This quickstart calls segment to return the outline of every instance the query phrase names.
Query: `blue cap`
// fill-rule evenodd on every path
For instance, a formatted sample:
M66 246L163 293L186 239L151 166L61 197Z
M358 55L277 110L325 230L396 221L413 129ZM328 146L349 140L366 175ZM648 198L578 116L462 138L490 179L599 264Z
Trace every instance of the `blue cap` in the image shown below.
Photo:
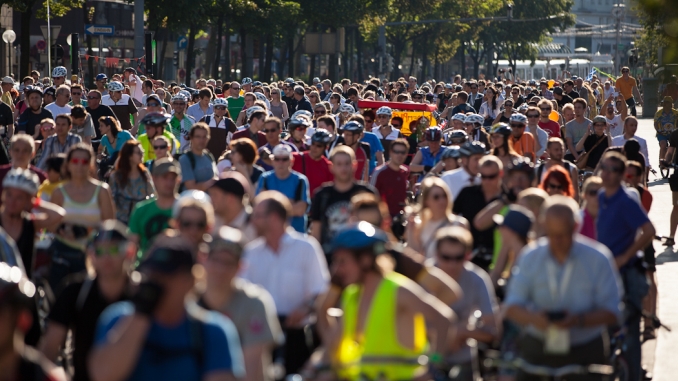
M388 237L384 231L365 221L358 222L360 223L350 225L338 232L332 241L331 246L331 251L333 252L339 249L347 249L352 250L363 249L373 247L375 256L385 251L385 245L388 241Z
M103 73L101 73L97 75L95 80L97 81L109 78Z

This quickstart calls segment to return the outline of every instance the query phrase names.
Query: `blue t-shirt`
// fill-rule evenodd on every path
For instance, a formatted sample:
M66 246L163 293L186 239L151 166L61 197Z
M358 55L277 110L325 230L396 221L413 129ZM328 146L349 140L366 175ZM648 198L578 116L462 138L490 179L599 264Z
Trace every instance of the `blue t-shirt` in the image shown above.
M201 183L209 180L215 177L218 172L216 166L212 160L208 155L192 155L195 159L195 165L191 165L191 161L189 157L190 153L185 153L178 159L181 166L182 178L182 182L194 180L197 183Z
M599 203L599 212L596 224L596 228L598 241L608 247L615 257L622 255L633 243L636 237L637 230L649 220L648 216L639 203L628 195L623 185L612 197L607 198L603 189L601 189L598 195ZM624 267L630 266L638 259L634 256Z
M217 371L230 371L237 377L242 377L245 373L242 351L236 328L229 319L214 311L202 311L199 324L202 330L200 339L203 345L201 370L194 347L196 341L194 329L188 318L175 327L166 327L153 322L148 332L144 347L133 371L127 381L166 380L202 380L204 375ZM97 324L94 345L99 346L106 343L108 334L120 319L134 313L134 306L128 302L119 302L108 307L101 315ZM160 353L155 347L164 349L166 353Z
M269 171L262 174L257 184L256 195L267 190L274 190L280 192L289 198L292 203L299 201L304 201L310 206L309 184L306 176L295 171L291 171L290 176L283 180L279 179L275 174L275 171ZM305 213L303 216L297 216L292 218L291 225L296 231L303 233L307 233L307 217Z
M131 134L127 130L119 131L116 137L116 145L115 149L110 143L107 135L104 135L101 139L101 143L106 149L109 155L114 153L120 151L125 142L133 138Z
M383 152L384 150L383 146L381 142L377 136L371 132L364 131L361 141L368 143L370 146L370 156L369 169L369 173L372 174L377 165L376 158L376 152Z

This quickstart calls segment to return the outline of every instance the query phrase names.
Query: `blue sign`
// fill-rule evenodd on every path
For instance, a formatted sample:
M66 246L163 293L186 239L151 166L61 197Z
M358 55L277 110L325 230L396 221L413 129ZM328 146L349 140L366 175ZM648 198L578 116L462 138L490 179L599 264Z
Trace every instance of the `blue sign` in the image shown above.
M115 33L115 27L111 25L97 25L85 24L85 34L94 35L113 36Z
M180 36L177 41L177 50L182 50L187 48L187 40L186 36Z

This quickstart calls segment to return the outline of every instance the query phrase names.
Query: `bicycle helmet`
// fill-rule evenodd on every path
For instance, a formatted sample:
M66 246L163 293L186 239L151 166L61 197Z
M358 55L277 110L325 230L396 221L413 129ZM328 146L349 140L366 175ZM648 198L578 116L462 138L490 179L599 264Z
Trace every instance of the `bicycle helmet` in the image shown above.
M302 117L304 117L310 120L312 119L313 115L312 113L306 110L299 110L292 114L291 119L297 118L301 116Z
M257 99L263 102L267 105L268 108L270 108L270 103L269 101L264 94L259 92L255 92L254 94Z
M147 126L154 125L165 125L170 119L169 115L165 114L161 112L151 112L146 115L141 119L140 123L141 123Z
M485 145L480 142L474 141L472 142L467 142L460 146L460 153L461 157L469 157L473 155L486 155L486 150Z
M460 145L464 143L468 140L468 136L466 132L462 130L454 130L446 134L446 138L445 140L448 145Z
M482 125L484 121L484 119L481 115L477 114L473 114L466 116L464 120L464 123L469 123Z
M255 81L252 83L254 87L258 86L262 86L262 82L258 81Z
M108 78L105 73L101 73L97 75L95 79L96 81L105 80L103 79L108 79Z
M364 128L361 124L356 121L350 121L341 127L343 131L348 131L356 133L358 133L362 132Z
M442 130L438 127L430 127L425 130L424 134L424 138L426 141L433 142L437 142L441 141L442 137Z
M129 238L127 231L127 227L119 221L114 219L110 219L102 222L100 227L92 240L93 243L102 242L127 242Z
M309 119L302 117L304 116L298 116L298 117L290 119L289 123L288 124L288 128L289 130L293 130L300 126L305 126L303 127L308 128L312 126L312 124Z
M493 125L491 129L491 134L498 134L506 137L511 135L512 129L511 131L511 127L508 124L504 123L498 123L494 125Z
M0 262L0 305L4 306L9 305L22 308L31 308L32 299L36 292L36 286L28 279L27 279L20 268L16 266L11 266L5 262Z
M449 159L449 158L458 159L461 157L460 151L460 147L456 145L452 145L454 146L449 146L443 151L442 156L442 160Z
M245 85L252 84L253 82L251 78L247 77L246 77L242 79L241 85Z
M41 88L36 86L33 86L33 87L27 90L26 93L26 97L27 99L29 95L33 93L37 93L42 97L44 96L43 92Z
M182 94L185 97L187 101L192 99L192 96L193 94L187 90L182 90L178 92L178 94Z
M224 98L216 98L212 101L212 105L215 106L223 106L228 107L228 101Z
M509 164L507 173L509 173L518 171L526 173L530 177L530 181L534 180L535 175L534 166L530 159L523 157L515 159Z
M376 110L376 115L387 115L391 116L392 114L392 110L390 107L386 106L382 106Z
M527 118L524 114L516 113L514 114L512 114L510 118L510 123L519 123L525 125L527 125Z
M14 168L8 172L2 182L3 188L15 188L26 192L33 196L37 194L39 185L40 183L37 175L28 169Z
M246 110L246 116L248 120L250 119L252 115L256 112L264 112L265 114L265 110L262 107L258 106L254 106L249 108Z
M52 72L52 77L65 77L67 74L67 70L65 67L61 66L58 66L54 68Z
M342 112L355 113L355 110L352 105L351 105L347 103L343 103L339 108L339 112L344 113Z
M456 113L458 114L454 114L450 120L453 121L458 120L462 122L462 123L465 122L466 116L462 113Z
M112 92L117 91L124 91L124 86L121 82L117 81L111 81L108 85L108 90Z
M311 137L312 144L313 143L317 143L328 144L332 139L332 135L326 130L321 128L317 128Z
M357 251L371 248L374 256L384 253L386 249L385 246L388 241L388 237L382 230L367 222L362 221L358 223L350 225L338 232L331 243L331 252L341 249L345 249Z
M171 103L173 103L176 101L184 102L185 103L190 99L180 92L179 92L171 98Z

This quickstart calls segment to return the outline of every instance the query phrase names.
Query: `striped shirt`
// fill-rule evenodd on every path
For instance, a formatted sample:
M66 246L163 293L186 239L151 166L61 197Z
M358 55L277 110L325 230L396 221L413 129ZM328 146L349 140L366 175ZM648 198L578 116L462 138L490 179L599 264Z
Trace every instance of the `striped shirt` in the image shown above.
M46 162L48 158L55 156L60 153L65 153L72 146L83 141L80 136L75 134L69 133L64 144L61 144L59 140L57 135L49 136L45 141L43 151L38 164L38 168L47 171Z

